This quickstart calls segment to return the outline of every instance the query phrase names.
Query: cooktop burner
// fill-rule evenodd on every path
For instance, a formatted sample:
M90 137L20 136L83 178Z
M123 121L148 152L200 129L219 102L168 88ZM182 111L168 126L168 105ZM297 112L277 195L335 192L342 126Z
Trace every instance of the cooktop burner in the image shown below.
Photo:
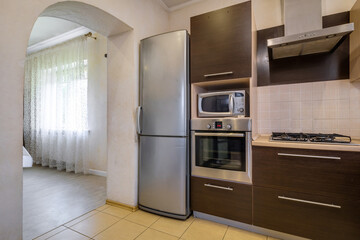
M279 141L300 142L321 143L333 143L350 144L351 142L351 138L352 137L343 135L337 134L320 134L322 133L317 134L311 133L295 133L277 132L273 132L270 138L271 140L275 141Z

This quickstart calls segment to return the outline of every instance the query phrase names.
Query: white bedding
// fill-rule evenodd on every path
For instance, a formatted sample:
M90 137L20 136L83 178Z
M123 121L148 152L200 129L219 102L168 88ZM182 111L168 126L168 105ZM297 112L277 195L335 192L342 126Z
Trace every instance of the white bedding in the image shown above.
M32 167L33 163L33 160L31 156L25 148L23 146L23 168Z

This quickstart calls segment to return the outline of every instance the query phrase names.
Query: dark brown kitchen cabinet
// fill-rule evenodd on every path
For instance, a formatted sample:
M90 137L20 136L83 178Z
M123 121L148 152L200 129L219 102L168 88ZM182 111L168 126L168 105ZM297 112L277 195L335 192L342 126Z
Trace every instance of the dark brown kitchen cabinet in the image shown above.
M191 83L215 80L242 78L247 78L251 77L251 58L252 48L251 13L251 1L242 3L218 10L200 15L191 18Z
M252 186L250 185L236 183L197 177L191 177L191 206L192 210L217 216L245 223L252 224Z
M257 147L253 147L253 184L258 186L273 187L299 192L329 196L360 199L360 152L331 151L287 148Z
M360 201L354 201L345 199L300 193L270 188L258 187L254 186L253 190L254 198L254 215L253 219L254 225L295 235L318 240L337 240L341 239L352 240L360 239Z
M360 152L333 151L253 146L253 225L312 239L348 239L360 239Z

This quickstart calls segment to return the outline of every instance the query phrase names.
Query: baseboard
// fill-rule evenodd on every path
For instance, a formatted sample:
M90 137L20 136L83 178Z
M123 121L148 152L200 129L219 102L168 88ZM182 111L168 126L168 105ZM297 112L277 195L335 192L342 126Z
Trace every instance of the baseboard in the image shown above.
M126 204L120 203L112 200L108 200L107 198L106 203L106 204L122 208L129 210L132 210L130 211L134 212L138 210L138 206L131 206Z
M89 170L89 174L96 175L100 176L107 177L107 172L105 171L90 169Z
M238 228L248 231L253 232L264 235L270 236L274 238L280 239L293 240L309 240L311 239L304 238L273 230L267 229L260 227L231 220L200 212L194 211L194 217L211 221L226 225L227 225Z

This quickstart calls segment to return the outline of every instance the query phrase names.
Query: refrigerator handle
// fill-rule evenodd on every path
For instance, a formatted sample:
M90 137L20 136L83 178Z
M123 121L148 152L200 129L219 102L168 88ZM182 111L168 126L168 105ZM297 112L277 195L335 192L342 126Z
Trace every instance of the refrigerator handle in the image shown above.
M140 120L142 108L141 106L138 106L136 110L137 124L137 133L140 134L141 134Z

